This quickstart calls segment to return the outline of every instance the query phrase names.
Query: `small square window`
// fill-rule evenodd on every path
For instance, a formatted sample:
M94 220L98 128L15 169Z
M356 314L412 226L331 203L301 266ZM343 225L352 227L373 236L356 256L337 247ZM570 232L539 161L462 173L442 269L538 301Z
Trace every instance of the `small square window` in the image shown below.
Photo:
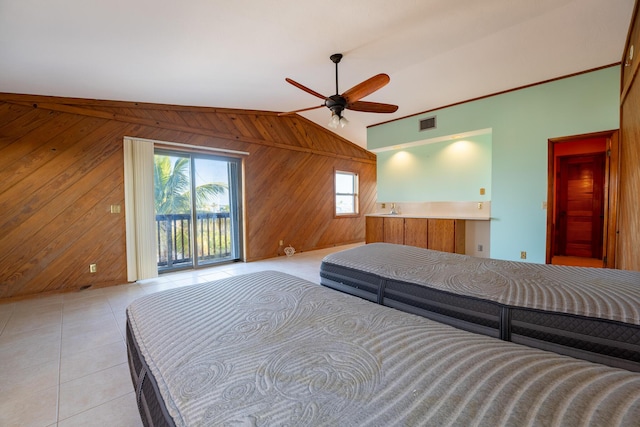
M337 216L350 215L358 215L358 176L356 173L341 171L335 171L335 213Z

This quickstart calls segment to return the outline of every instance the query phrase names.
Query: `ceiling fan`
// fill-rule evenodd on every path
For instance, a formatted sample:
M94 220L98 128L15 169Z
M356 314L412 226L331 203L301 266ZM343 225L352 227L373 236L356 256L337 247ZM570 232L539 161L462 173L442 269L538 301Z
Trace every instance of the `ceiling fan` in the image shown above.
M327 97L289 78L284 79L289 83L306 92L323 100L323 104L316 106L280 113L279 115L287 115L320 108L325 106L331 110L332 114L329 126L330 128L344 127L348 122L342 115L345 109L364 112L383 113L392 113L398 110L398 106L389 104L373 102L361 101L360 100L388 84L391 78L386 74L378 74L358 84L340 95L338 88L338 65L344 55L337 53L330 56L331 61L335 63L336 71L336 94L331 96Z

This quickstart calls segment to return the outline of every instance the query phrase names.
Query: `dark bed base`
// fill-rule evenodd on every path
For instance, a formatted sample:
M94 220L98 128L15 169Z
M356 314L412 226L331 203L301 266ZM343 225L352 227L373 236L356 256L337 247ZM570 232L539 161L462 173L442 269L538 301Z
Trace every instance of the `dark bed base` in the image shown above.
M561 313L519 308L430 288L425 284L409 283L322 261L320 275L322 285L384 305L415 314L469 331L486 335L606 365L640 372L640 326L607 320Z
M136 400L141 419L145 427L175 427L175 423L169 414L160 395L157 385L153 376L149 374L149 369L141 355L138 347L132 335L129 324L127 321L126 336L127 351L130 371L136 396Z

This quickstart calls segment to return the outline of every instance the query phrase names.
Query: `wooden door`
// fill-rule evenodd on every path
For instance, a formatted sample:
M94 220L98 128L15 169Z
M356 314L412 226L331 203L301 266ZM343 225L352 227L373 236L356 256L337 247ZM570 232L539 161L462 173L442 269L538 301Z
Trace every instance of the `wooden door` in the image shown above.
M384 242L398 244L404 244L404 218L394 217L384 217Z
M365 222L365 241L368 245L368 243L384 242L384 223L382 217L367 216Z
M465 238L466 228L464 220L444 219L428 219L428 249L438 250L438 251L462 254L465 254Z
M597 153L588 155L566 156L560 158L559 165L558 188L558 206L556 222L556 255L596 258L602 258L604 207L604 193L605 159L604 153Z
M439 251L455 253L455 220L447 219L428 219L428 248Z
M424 218L405 218L404 245L415 246L424 248L428 248L428 219Z

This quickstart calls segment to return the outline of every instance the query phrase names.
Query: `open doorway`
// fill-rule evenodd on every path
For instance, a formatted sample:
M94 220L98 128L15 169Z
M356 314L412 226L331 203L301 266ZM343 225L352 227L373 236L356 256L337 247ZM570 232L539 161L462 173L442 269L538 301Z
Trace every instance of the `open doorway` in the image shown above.
M613 267L615 263L615 225L617 196L617 188L618 130L551 139L549 140L547 222L547 241L546 262L552 264L598 267Z

